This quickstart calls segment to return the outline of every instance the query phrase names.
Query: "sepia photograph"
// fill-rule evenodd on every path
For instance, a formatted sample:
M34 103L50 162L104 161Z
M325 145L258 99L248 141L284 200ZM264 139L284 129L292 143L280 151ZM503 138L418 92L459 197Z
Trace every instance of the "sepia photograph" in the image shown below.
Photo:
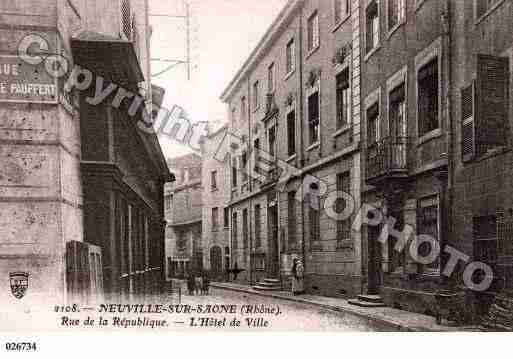
M207 333L223 333L228 340L243 331L256 338L262 333L300 333L421 332L495 335L513 331L513 182L513 43L513 0L0 0L0 352L38 352L45 343L29 332L81 335L105 332L127 338L152 332L166 339L184 333L200 338Z

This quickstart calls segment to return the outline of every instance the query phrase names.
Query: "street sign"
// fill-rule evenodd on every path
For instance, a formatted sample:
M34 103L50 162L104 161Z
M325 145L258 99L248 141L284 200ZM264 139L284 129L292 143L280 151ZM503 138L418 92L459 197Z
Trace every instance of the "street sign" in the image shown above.
M44 62L38 65L32 65L25 62L18 56L6 55L0 55L0 102L42 103L56 104L58 102L57 89L57 81L45 69Z

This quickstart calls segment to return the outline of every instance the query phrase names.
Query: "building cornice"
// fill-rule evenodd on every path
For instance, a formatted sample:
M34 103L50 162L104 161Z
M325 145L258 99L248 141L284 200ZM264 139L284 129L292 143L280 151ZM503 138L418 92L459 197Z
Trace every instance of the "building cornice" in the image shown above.
M295 14L297 9L303 4L304 0L289 0L268 29L257 45L254 49L225 89L222 93L220 97L223 102L227 102L234 92L242 83L247 75L256 65L261 58L268 50L272 45L279 34L282 28Z

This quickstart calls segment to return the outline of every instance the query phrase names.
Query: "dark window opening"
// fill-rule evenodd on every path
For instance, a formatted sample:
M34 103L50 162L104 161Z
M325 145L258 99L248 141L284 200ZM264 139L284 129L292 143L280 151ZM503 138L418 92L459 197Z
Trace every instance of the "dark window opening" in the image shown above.
M342 128L350 123L351 115L351 100L350 96L349 75L349 69L346 69L336 77L336 103L337 125L337 129Z
M288 155L291 156L295 154L296 152L296 142L295 140L296 136L295 111L292 111L287 114L287 135L288 143L287 141L288 151Z
M436 58L421 68L418 73L418 94L417 98L418 102L418 128L419 136L421 137L430 132L439 128L439 109L438 68L438 59Z
M310 144L316 144L319 140L319 126L320 122L319 103L319 94L320 93L316 92L308 97L308 112L309 132L309 136Z
M366 52L368 53L379 45L379 18L378 5L377 1L372 1L366 9Z

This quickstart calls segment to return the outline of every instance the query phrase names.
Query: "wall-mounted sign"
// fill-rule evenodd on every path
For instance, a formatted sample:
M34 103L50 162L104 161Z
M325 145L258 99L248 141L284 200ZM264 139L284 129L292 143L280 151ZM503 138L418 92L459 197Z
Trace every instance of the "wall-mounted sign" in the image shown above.
M58 103L57 83L56 79L49 75L44 67L44 62L39 65L32 65L25 62L17 56L0 55L0 102L48 103L53 104Z

